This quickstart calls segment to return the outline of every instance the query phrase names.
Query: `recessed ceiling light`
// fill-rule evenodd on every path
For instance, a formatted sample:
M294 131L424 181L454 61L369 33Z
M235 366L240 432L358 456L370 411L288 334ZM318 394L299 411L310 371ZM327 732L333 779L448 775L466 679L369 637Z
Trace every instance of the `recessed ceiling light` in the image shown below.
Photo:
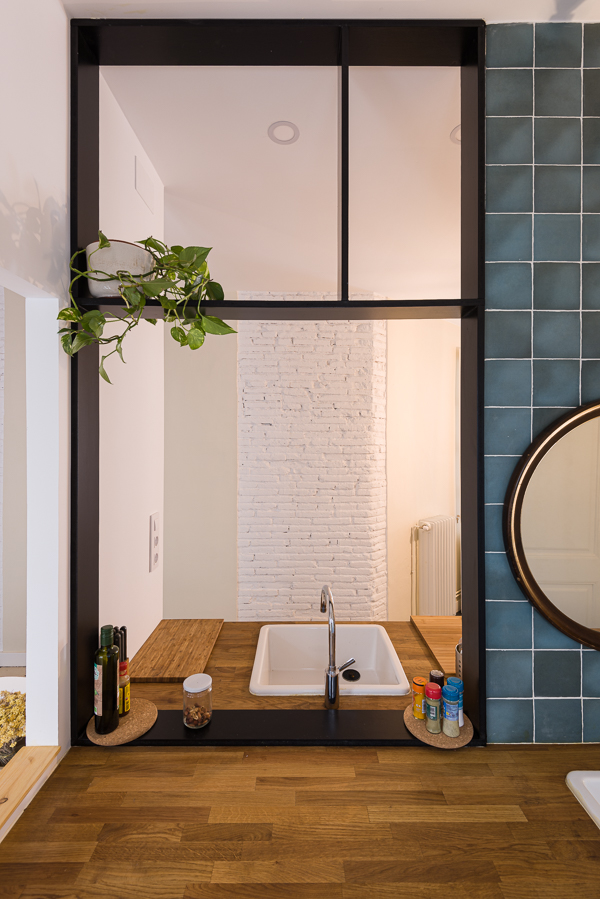
M287 121L276 121L269 126L268 131L268 135L271 140L278 144L291 144L296 142L299 138L299 129L294 123Z

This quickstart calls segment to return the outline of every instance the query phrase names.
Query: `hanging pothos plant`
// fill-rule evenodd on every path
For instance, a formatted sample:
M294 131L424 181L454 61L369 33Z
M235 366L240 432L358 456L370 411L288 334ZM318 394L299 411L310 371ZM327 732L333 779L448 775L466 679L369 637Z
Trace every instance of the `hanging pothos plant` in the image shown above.
M221 335L236 333L231 327L215 316L205 315L201 307L206 300L219 300L225 297L221 285L211 279L206 260L211 248L192 246L188 247L174 246L170 247L152 237L137 242L153 257L152 271L142 274L132 274L127 271L105 272L90 265L90 258L99 250L110 247L110 243L103 233L99 231L99 245L88 257L88 270L82 271L75 266L76 253L71 259L70 268L75 274L69 286L70 306L60 311L58 321L78 324L77 331L68 326L59 331L64 351L72 357L86 345L113 346L110 351L101 357L99 372L106 382L111 383L104 366L105 360L115 353L124 361L122 347L126 335L139 324L148 299L157 299L164 310L164 322L172 323L171 335L181 346L196 350L203 345L206 334ZM82 312L73 294L73 286L82 277L98 281L115 280L115 290L123 299L123 307L112 312L93 310ZM123 330L111 336L104 336L105 325L113 322L122 322ZM145 318L147 322L156 326L157 318Z

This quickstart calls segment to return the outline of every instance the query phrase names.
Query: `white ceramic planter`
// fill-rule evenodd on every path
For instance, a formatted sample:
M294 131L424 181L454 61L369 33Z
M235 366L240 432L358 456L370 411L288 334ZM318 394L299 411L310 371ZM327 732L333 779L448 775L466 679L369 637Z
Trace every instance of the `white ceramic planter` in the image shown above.
M94 297L113 296L118 293L117 271L127 271L134 275L142 275L151 271L154 265L154 261L151 253L135 244L123 241L111 240L110 246L98 250L99 242L95 241L86 247L86 253L87 267L100 270L112 276L103 280L88 279L88 283L90 295Z

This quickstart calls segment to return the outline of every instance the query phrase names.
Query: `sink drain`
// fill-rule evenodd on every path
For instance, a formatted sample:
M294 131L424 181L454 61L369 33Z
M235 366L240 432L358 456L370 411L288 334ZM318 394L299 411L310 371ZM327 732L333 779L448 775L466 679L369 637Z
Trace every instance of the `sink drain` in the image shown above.
M359 671L350 668L343 671L341 676L346 680L351 682L355 682L359 680L361 676Z

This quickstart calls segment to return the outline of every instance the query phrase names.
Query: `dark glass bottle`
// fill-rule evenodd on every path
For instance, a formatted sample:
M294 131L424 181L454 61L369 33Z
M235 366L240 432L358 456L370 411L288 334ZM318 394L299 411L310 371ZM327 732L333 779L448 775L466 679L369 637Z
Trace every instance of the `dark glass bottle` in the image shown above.
M113 626L109 625L101 627L101 645L95 654L94 677L94 703L95 729L97 734L109 734L117 728L119 723L119 673L118 669L119 655L118 647L114 643Z

